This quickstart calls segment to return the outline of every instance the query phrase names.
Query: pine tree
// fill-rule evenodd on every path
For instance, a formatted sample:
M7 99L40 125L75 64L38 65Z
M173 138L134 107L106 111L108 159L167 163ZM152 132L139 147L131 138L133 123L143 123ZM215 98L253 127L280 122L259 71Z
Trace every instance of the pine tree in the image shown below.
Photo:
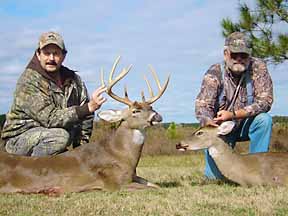
M288 0L256 0L256 8L251 10L246 3L240 4L240 16L238 22L234 23L228 18L224 18L221 22L223 36L225 37L231 33L237 31L245 32L249 38L251 42L252 46L252 54L253 56L262 58L273 64L278 64L288 60Z

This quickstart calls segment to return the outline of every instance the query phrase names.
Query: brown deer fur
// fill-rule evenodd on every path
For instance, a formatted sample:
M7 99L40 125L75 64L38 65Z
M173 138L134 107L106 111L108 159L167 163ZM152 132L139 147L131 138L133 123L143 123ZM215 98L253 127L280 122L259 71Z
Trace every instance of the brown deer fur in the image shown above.
M198 150L207 148L211 157L212 157L221 173L228 179L243 186L266 185L277 185L288 186L288 153L278 153L274 152L247 154L239 154L233 151L229 145L225 143L219 134L217 128L213 127L204 127L195 132L192 136L180 142L176 147L180 150Z
M132 141L134 134L137 129L130 129L127 121L123 121L119 127L109 140L103 140L102 143L90 143L58 155L42 157L31 157L14 155L4 152L0 152L0 192L5 193L17 192L26 193L50 193L77 192L96 189L113 190L118 189L122 186L131 183L133 179L139 179L145 183L145 180L140 177L134 177L135 172L141 153L144 142L139 144ZM143 112L154 112L149 105L147 110ZM153 116L149 123L155 120Z

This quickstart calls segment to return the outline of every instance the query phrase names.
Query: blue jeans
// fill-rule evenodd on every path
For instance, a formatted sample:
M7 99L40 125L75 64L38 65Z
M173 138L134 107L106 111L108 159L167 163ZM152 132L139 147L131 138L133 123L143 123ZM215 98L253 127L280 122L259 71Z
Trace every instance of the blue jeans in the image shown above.
M242 121L239 128L226 136L227 141L232 148L234 148L237 141L246 141L250 140L249 153L263 152L267 152L269 149L270 140L272 131L272 118L269 114L265 113L261 113L256 116L248 118ZM211 156L209 154L208 150L205 150L205 176L209 179L223 179L224 177L219 170Z

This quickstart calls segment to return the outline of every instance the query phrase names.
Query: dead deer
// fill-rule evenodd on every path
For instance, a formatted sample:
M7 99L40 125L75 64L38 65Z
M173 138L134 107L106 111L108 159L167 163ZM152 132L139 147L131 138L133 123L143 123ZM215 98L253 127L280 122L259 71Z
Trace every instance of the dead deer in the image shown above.
M176 148L183 151L190 150L208 149L209 153L214 160L221 173L228 179L242 186L268 185L279 186L288 186L288 153L273 152L259 153L241 154L234 152L230 146L223 141L223 136L229 133L232 129L234 125L224 122L218 127L207 126L196 130L191 136L177 144Z
M113 122L121 122L114 134L109 137L109 140L104 140L100 143L96 142L83 145L71 150L55 156L33 157L21 156L0 152L0 192L5 193L11 193L15 192L26 193L30 193L59 194L69 192L79 192L97 189L102 190L115 190L127 185L134 182L144 185L144 187L157 186L136 175L136 168L141 155L142 148L145 140L145 134L144 129L162 121L162 116L152 109L151 104L160 98L166 89L169 81L169 76L163 86L161 86L155 71L151 68L152 72L160 92L154 97L153 90L145 77L147 84L152 97L146 100L142 91L142 102L132 101L128 98L127 91L125 87L125 97L120 97L112 92L112 87L128 73L131 67L123 69L121 73L113 80L113 75L120 58L119 56L114 64L109 77L109 81L107 87L107 94L116 100L127 105L129 108L122 110L111 110L99 112L98 116L106 121ZM104 82L102 75L102 84Z

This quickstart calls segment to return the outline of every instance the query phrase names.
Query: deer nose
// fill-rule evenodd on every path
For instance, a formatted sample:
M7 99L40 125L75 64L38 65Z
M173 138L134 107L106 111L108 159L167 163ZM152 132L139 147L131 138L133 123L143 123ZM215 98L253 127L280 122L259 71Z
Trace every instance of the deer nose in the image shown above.
M184 146L180 143L182 142L180 142L176 144L176 149L179 151L186 151L187 150L187 146Z
M156 112L153 116L151 120L151 122L161 122L162 120L162 116Z
M181 148L181 144L179 143L176 144L176 149L180 149Z

